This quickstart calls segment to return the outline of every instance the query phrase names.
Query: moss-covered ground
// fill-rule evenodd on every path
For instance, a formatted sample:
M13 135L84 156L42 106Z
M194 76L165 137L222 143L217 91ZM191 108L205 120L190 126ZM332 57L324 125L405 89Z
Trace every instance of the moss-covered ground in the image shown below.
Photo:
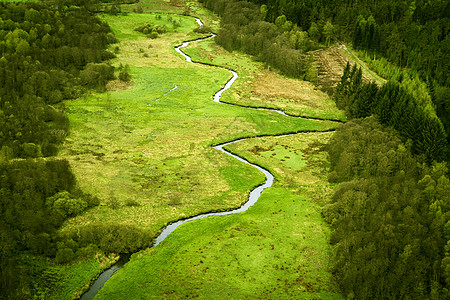
M256 170L212 148L213 144L240 138L304 131L325 131L336 128L337 122L291 118L272 112L213 103L212 97L232 75L224 69L186 62L173 48L183 41L200 37L192 31L197 25L192 17L179 15L187 6L170 6L168 1L151 0L127 7L129 15L103 16L119 39L117 57L112 63L117 67L129 64L133 82L124 86L112 84L111 90L104 93L94 93L66 104L71 126L70 134L60 151L60 156L69 160L81 188L101 198L101 205L67 222L62 231L71 233L88 224L114 224L135 225L155 236L167 223L204 212L234 208L245 202L250 189L264 181L264 176ZM320 215L320 206L328 194L329 188L326 182L326 161L322 146L329 137L329 133L311 133L282 137L264 137L247 139L230 146L230 150L270 169L276 175L276 184L265 192L255 206L244 214L204 219L181 226L160 245L135 254L132 260L107 283L99 296L105 299L178 298L197 295L203 298L225 297L310 298L337 298L328 271L327 228ZM227 53L208 41L193 44L188 51L193 58L231 67L241 75L231 89L222 94L224 101L250 105L249 98L262 106L282 108L292 114L342 120L342 114L333 107L331 100L306 83L286 78L266 70L261 65L242 55ZM146 23L166 25L168 31L154 40L132 29ZM219 23L212 15L192 3L191 12L213 27ZM286 94L286 89L299 85L298 95ZM143 7L144 14L132 13L138 5ZM180 26L173 27L174 19ZM167 14L174 10L178 15ZM276 82L273 87L266 82Z

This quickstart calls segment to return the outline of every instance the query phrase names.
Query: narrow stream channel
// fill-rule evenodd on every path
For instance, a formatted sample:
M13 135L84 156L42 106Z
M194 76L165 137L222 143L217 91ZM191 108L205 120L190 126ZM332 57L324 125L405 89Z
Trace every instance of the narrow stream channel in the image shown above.
M249 195L248 201L246 202L240 207L234 210L229 211L209 213L203 214L175 222L166 226L160 234L155 240L153 247L158 245L171 233L179 226L188 222L212 216L220 216L238 213L248 210L259 198L263 190L272 186L273 185L274 177L269 171L255 164L250 163L245 159L238 156L222 148L227 145L241 141L244 139L239 139L214 146L213 148L222 152L240 161L256 168L266 176L265 182L252 190ZM123 267L123 265L129 261L131 255L122 255L118 262L104 272L96 279L87 292L82 295L81 300L89 300L93 299L107 281L115 272ZM235 80L238 78L238 74L234 71L230 70L233 76L213 97L213 102L222 103L220 100L222 93L231 87ZM175 47L176 52L177 52L185 58L187 62L195 63L192 59L181 50L181 48L188 46L190 42L183 42L182 45ZM200 27L204 26L200 19L196 18L195 19L197 23ZM215 36L213 33L211 36L195 40L199 41L211 38Z
M222 152L232 157L261 171L266 177L265 182L252 190L249 195L248 201L238 208L230 211L207 213L178 221L166 226L160 234L155 240L153 247L158 245L171 233L179 226L188 222L212 216L220 216L244 212L257 202L260 197L263 190L272 186L274 181L274 176L267 170L255 164L251 163L245 159L226 150L222 147L247 139L243 138L224 143L219 145L213 146L213 148ZM121 255L120 260L114 265L102 273L95 281L89 289L81 298L83 300L89 300L93 299L103 286L108 279L118 270L122 268L124 264L128 262L130 258L131 254ZM213 102L231 105L236 105L220 101L223 92L229 89L238 77L238 75L234 70L229 70L233 77L226 83L224 87L217 92L213 97ZM189 45L189 41L183 43L179 46L175 47L176 52L183 56L187 62L194 63L199 63L192 61L191 57L184 53L181 49ZM250 109L261 109L273 111L289 117L297 117L295 116L291 116L280 110L267 108L246 107ZM216 35L212 34L208 37L195 40L196 41L202 41L213 37ZM202 28L203 24L200 19L195 18L197 24ZM281 135L283 136L292 135L292 134Z
M155 240L153 247L158 245L171 233L179 226L187 222L213 216L220 216L238 213L245 211L258 200L263 190L272 186L273 185L274 177L269 171L238 156L222 148L227 145L241 141L242 139L239 139L231 141L212 147L215 149L220 151L242 162L254 167L263 173L266 177L265 183L255 188L251 191L247 202L237 209L229 211L208 213L181 220L168 225ZM231 70L232 78L226 83L224 87L217 92L213 97L213 102L227 104L220 101L223 92L229 89L238 77L238 75L235 71ZM181 49L188 46L190 42L183 42L182 45L175 47L175 50L185 58L187 62L197 63L192 61L191 57L184 53ZM198 39L194 41L199 41L211 38L216 35L212 34L208 37ZM195 19L200 28L203 24L200 19L196 18Z

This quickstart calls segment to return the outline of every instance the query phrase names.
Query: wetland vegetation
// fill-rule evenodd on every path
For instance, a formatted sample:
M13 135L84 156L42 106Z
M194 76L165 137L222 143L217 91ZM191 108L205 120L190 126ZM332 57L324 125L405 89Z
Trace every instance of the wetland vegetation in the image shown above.
M431 45L441 49L441 42L448 38L448 27L436 4L426 4L437 12L432 16L411 3L396 7L391 21L382 18L387 0L375 8L366 0L335 13L332 1L305 1L300 8L295 1L229 0L47 1L0 3L1 102L0 111L0 217L1 298L68 299L79 298L97 275L116 261L119 254L132 253L131 260L108 281L95 299L185 298L348 299L397 298L438 299L447 297L450 274L448 246L450 222L450 182L447 176L448 121L445 117L448 85L438 60L430 59L426 68L413 68L425 62L411 58L409 42L400 53L385 48L381 39L387 27L397 30L396 43L406 32L396 22L442 28ZM242 213L202 219L183 224L156 247L152 247L155 238L167 224L206 212L231 210L243 204L253 188L264 182L263 173L211 147L237 138L242 140L225 146L226 150L270 171L276 180L250 209ZM218 104L212 97L231 77L230 69L240 75ZM192 41L183 51L195 62L188 62L173 47ZM352 19L356 7L363 8L361 17ZM205 25L199 27L193 16L200 18ZM342 45L340 41L353 42L353 48ZM379 78L368 66L390 81ZM218 35L208 38L210 29ZM384 55L381 62L372 58Z

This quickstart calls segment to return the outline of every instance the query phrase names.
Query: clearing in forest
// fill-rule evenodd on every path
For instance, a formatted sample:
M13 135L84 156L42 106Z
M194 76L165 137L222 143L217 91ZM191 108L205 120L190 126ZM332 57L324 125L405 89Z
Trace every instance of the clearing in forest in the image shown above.
M343 74L343 71L349 61L351 65L355 64L362 69L363 81L365 82L374 81L379 84L383 84L386 80L379 76L367 67L365 63L360 60L352 51L342 44L343 45L326 48L322 50L314 51L313 55L315 60L318 73L318 82L324 89L328 89L330 87L334 87L340 81Z

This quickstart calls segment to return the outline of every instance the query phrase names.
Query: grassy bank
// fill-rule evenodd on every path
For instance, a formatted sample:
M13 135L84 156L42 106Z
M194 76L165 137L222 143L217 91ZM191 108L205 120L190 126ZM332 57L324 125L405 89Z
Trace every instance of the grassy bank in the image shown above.
M326 168L323 146L331 134L312 133L283 137L268 137L246 140L231 146L232 151L266 167L276 174L276 184L265 193L257 203L244 213L214 218L208 218L182 225L156 248L152 248L134 255L131 261L109 281L99 295L99 299L122 299L126 297L141 299L154 297L175 299L197 297L204 299L215 297L231 299L255 298L282 299L339 299L340 295L336 293L328 272L328 230L320 214L320 207L330 192L330 188L326 182Z
M213 38L207 41L194 42L189 45L185 52L191 56L193 60L222 66L233 69L238 69L241 79L235 84L233 93L229 93L221 99L226 102L247 106L273 108L280 109L291 115L324 119L329 119L346 120L343 112L337 110L334 101L326 94L317 89L310 82L287 78L264 68L262 64L256 63L251 57L237 53L230 53L214 43Z
M69 159L80 184L85 190L98 196L103 200L102 205L71 221L65 228L69 230L82 224L88 224L97 222L132 223L149 230L155 235L167 222L206 211L226 209L236 206L243 202L249 189L262 180L256 171L225 156L211 148L211 144L247 136L278 134L300 130L329 130L337 125L333 123L283 117L279 114L222 105L212 102L212 95L223 86L231 74L226 70L185 63L173 50L172 45L153 47L153 52L146 57L127 48L130 44L139 50L150 41L146 38L133 37L122 42L120 47L124 53L118 60L130 63L130 71L135 80L131 89L91 95L68 103L67 110L72 130L60 154ZM108 20L112 27L119 26L121 32L127 32L123 24L135 24L124 20L137 17L131 16ZM230 187L230 179L235 177L230 168L241 175L238 186ZM116 199L120 204L114 208L111 202Z
M223 86L230 76L229 72L223 69L187 63L172 49L174 45L195 35L192 31L196 25L192 18L177 16L183 26L154 40L149 39L131 29L156 16L131 14L118 17L104 16L120 39L118 58L114 64L129 64L134 81L130 89L91 95L68 103L67 110L71 125L71 132L61 152L61 156L69 159L80 184L83 189L100 197L103 204L67 224L65 230L75 230L77 226L101 222L132 224L147 229L154 235L168 222L207 211L229 209L242 203L250 188L262 180L261 176L250 167L241 164L211 148L211 144L248 136L278 134L302 130L326 130L335 128L335 123L283 117L276 113L221 105L212 101L212 95ZM236 93L237 87L224 94L224 98ZM230 180L240 175L241 180ZM257 70L253 65L253 73Z

